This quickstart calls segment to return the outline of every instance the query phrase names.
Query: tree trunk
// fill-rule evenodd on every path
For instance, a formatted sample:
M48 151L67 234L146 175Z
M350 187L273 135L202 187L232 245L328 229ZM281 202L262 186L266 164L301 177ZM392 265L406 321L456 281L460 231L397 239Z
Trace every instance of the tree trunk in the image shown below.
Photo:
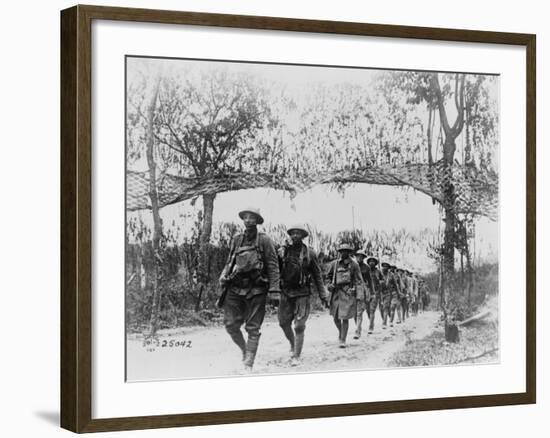
M460 254L460 267L461 271L460 284L461 291L463 291L465 282L464 279L464 253L461 249Z
M427 145L428 159L428 163L431 167L433 165L432 144L433 128L432 124L433 126L432 120L436 118L433 116L434 110L430 105L428 109L429 113L427 132Z
M210 278L209 259L209 247L212 230L212 226L215 194L203 194L203 222L200 240L199 259L199 270L198 274L199 282L199 292L195 308L197 312L200 308L200 303L202 298L204 287Z
M155 86L152 97L147 109L147 136L146 153L149 172L149 193L153 218L153 236L152 240L153 254L152 285L153 293L149 336L155 336L158 324L158 316L160 304L160 293L158 285L159 275L159 265L157 257L160 257L160 241L162 234L162 226L159 211L159 207L156 180L156 164L154 158L154 140L153 125L154 113L160 85L160 75Z
M439 265L438 286L438 301L439 299L438 308L441 310L445 309L444 308L445 303L444 296L444 290L443 269L443 259L442 254L439 258Z
M455 255L455 243L456 239L455 232L456 225L455 204L455 196L453 180L453 171L452 169L454 157L455 145L454 140L446 139L444 146L444 162L442 184L444 213L445 213L444 221L445 227L444 231L443 254L443 274L444 294L449 292L453 289L455 268L454 269Z
M467 292L467 303L468 307L471 307L471 298L474 285L473 278L473 270L471 256L469 248L469 244L466 249L466 262L468 279Z
M445 223L443 250L443 285L444 293L448 293L453 289L454 277L455 218L455 197L453 181L453 165L456 146L455 141L463 129L464 119L464 82L465 78L464 74L456 74L455 81L455 102L457 113L456 121L451 125L449 122L445 105L445 99L442 93L439 82L438 74L434 73L431 77L431 87L436 97L437 106L439 113L440 127L444 132L445 137L443 147L443 163L441 188L443 193L443 206L445 213L444 223Z
M445 225L443 248L443 265L442 273L444 288L447 292L452 285L454 277L454 262L455 254L454 250L455 234L455 219L454 208L445 208L445 217L444 221Z
M446 321L445 324L445 339L447 342L454 343L458 343L459 341L459 330L457 325L453 322Z

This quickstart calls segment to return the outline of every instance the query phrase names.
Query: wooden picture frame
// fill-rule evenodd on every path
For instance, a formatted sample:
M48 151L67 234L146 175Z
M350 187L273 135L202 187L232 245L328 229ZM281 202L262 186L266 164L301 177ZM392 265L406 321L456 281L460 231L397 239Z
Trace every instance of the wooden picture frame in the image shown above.
M536 397L536 155L536 78L535 73L536 35L526 34L325 21L282 18L87 6L76 6L61 12L61 427L76 432L90 432L297 419L418 411L536 403ZM526 161L527 165L526 222L526 352L526 391L521 393L373 402L182 414L92 419L92 412L92 227L92 97L91 82L92 60L92 24L93 20L104 20L286 31L394 38L401 38L523 46L526 50Z

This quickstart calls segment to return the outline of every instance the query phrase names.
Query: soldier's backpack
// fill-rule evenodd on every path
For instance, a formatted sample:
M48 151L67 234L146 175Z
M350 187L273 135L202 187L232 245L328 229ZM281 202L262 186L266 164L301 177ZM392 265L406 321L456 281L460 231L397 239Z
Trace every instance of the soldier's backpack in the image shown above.
M336 286L348 286L352 284L351 267L352 263L348 263L347 265L340 265L339 259L337 259L334 267L332 283Z
M308 276L304 271L304 267L309 265L309 252L307 246L303 244L298 258L289 257L289 250L287 248L283 257L282 269L281 276L283 287L290 288L298 288L303 286L308 283Z
M260 277L264 267L261 249L259 243L259 237L260 233L258 231L254 245L250 245L242 246L244 239L244 235L241 236L239 244L235 247L234 251L235 263L233 272L237 278L247 278L251 280L255 280Z

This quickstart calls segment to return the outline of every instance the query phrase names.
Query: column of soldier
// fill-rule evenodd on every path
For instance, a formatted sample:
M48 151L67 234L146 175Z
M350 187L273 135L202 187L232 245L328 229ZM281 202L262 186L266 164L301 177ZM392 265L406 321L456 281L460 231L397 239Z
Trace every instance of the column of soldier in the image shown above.
M244 224L244 232L236 235L232 240L228 259L220 277L221 294L217 304L224 310L224 325L231 338L241 351L245 371L252 370L258 348L261 328L265 314L268 293L280 293L278 312L279 324L290 344L290 363L294 366L300 364L307 318L310 314L312 289L316 290L323 305L328 308L338 331L338 347L345 348L350 319L354 319L356 324L354 339L360 339L364 312L369 319L368 333L373 334L376 310L378 309L382 322L382 329L404 322L409 316L409 308L414 316L427 305L428 295L425 290L423 280L408 270L399 268L386 262L378 269L379 259L360 250L354 253L352 245L345 243L338 245L338 257L330 265L328 272L324 274L314 251L303 242L308 233L304 226L298 225L287 228L291 242L277 248L270 237L256 229L264 220L259 210L254 208L247 208L238 213ZM246 340L241 330L243 324L248 336Z

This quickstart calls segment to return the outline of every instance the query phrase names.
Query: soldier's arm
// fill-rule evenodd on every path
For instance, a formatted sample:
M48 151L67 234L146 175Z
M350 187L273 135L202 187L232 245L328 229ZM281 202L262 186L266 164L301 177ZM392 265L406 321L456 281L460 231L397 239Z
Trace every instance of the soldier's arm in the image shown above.
M329 282L332 281L332 272L334 264L334 261L332 261L328 264L328 268L324 275L325 281Z
M397 275L394 275L394 280L396 289L399 296L401 296L401 290L400 283L399 279Z
M233 237L232 241L231 239L230 249L226 262L222 271L220 275L219 282L223 281L227 275L229 275L228 271L230 266L231 261L233 252L234 252L236 244L236 237Z
M380 276L380 272L379 270L375 268L375 270L370 273L371 277L371 281L373 293L375 294L379 293L381 277Z
M323 275L316 255L314 251L310 250L310 269L312 277L313 282L321 299L325 299L328 297L328 293L324 284L323 279Z
M279 262L277 254L274 243L269 237L264 235L261 241L264 259L264 263L266 268L269 284L269 292L280 292L280 279Z
M367 270L366 272L365 287L366 298L368 299L375 293L374 286L374 282L372 278L370 270Z
M325 275L325 279L329 286L328 285L329 290L333 291L331 289L333 285L332 282L333 282L334 270L336 266L336 261L337 260L330 262L329 267Z

